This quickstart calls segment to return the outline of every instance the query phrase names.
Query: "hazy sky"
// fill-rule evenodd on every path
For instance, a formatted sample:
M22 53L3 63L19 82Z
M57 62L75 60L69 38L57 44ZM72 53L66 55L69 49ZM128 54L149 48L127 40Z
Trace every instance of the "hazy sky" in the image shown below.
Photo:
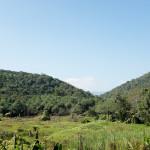
M72 84L85 90L94 91L107 91L124 82L140 76L150 71L150 0L68 0L0 0L0 68L9 70L30 72L35 73L44 73Z

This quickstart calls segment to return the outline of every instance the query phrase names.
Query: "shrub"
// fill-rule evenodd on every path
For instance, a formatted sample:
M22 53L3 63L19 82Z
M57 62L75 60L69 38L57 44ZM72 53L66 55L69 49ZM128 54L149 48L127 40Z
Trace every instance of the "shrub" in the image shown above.
M38 129L38 127L37 126L33 126L33 131L37 131Z
M7 113L6 112L5 117L11 117L10 111L9 113Z
M50 120L49 112L46 110L43 112L43 116L41 118L42 121L45 121Z
M16 130L18 131L17 132L19 133L24 131L25 130L20 128Z

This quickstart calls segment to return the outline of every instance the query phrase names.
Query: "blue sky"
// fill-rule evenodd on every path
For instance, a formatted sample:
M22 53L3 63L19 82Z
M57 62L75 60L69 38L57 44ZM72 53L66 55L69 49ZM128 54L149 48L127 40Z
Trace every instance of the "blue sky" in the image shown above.
M12 0L8 0L6 1L0 0L0 68L9 70L30 72L35 73L44 73L72 84L85 90L94 91L107 91L127 81L140 76L150 71L150 12L150 1L148 0L143 1L139 0L127 0L123 1L117 0L93 0L95 1L89 0L43 0L45 1L37 0Z

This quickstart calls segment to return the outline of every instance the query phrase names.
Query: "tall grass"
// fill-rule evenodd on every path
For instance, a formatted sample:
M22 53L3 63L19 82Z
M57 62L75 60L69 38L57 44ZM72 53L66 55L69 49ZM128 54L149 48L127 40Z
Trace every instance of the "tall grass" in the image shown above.
M75 150L79 149L80 150L122 150L126 149L139 150L143 148L144 146L144 137L150 137L150 132L149 128L143 130L139 128L139 129L134 130L134 129L129 127L129 125L122 124L118 123L116 123L112 126L103 126L101 130L97 130L93 131L94 130L87 129L89 125L85 125L87 126L87 128L85 127L81 130L84 130L84 132L80 132L80 135L77 135L75 141L74 139L70 140L70 145L71 149ZM77 148L80 147L79 144L82 144L82 149ZM80 136L80 138L82 139L78 140ZM82 140L82 142L79 141Z
M144 137L150 137L150 127L146 127L145 125L132 124L128 124L117 122L97 121L95 122L93 121L89 123L85 123L69 121L67 117L62 119L62 117L51 119L51 121L40 121L37 117L33 118L7 119L7 118L0 122L0 139L2 139L5 146L8 147L8 150L12 150L14 146L14 138L11 137L16 133L17 137L19 136L25 140L24 149L25 150L32 148L33 143L35 143L35 139L37 131L35 131L35 126L39 130L38 135L38 139L41 143L42 147L48 150L52 150L56 143L61 143L64 150L68 150L70 147L70 150L124 150L128 149L133 150L142 150L144 146ZM46 140L46 145L45 143Z

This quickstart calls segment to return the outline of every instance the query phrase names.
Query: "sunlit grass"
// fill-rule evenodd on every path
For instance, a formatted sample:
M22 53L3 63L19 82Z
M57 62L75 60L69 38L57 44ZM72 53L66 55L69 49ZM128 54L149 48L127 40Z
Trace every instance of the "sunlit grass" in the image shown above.
M113 148L112 147L115 145L117 149L121 150L126 148L128 144L128 143L132 145L130 146L136 147L134 146L136 142L143 142L145 136L150 137L150 127L140 124L128 124L117 122L109 122L100 120L95 122L85 123L67 121L69 117L54 117L49 121L40 121L40 117L34 117L32 118L2 118L2 121L0 121L0 133L5 132L12 132L17 134L21 136L31 143L35 143L35 132L33 131L33 127L38 127L39 133L39 140L42 142L43 146L44 144L45 139L47 141L47 145L48 147L52 147L55 143L59 142L63 144L64 149L68 149L69 147L72 149L78 149L79 143L81 143L83 147L83 149L91 148L94 150L104 149L108 150ZM18 133L18 129L22 129L25 131L21 133ZM29 130L32 132L33 136L29 138Z

